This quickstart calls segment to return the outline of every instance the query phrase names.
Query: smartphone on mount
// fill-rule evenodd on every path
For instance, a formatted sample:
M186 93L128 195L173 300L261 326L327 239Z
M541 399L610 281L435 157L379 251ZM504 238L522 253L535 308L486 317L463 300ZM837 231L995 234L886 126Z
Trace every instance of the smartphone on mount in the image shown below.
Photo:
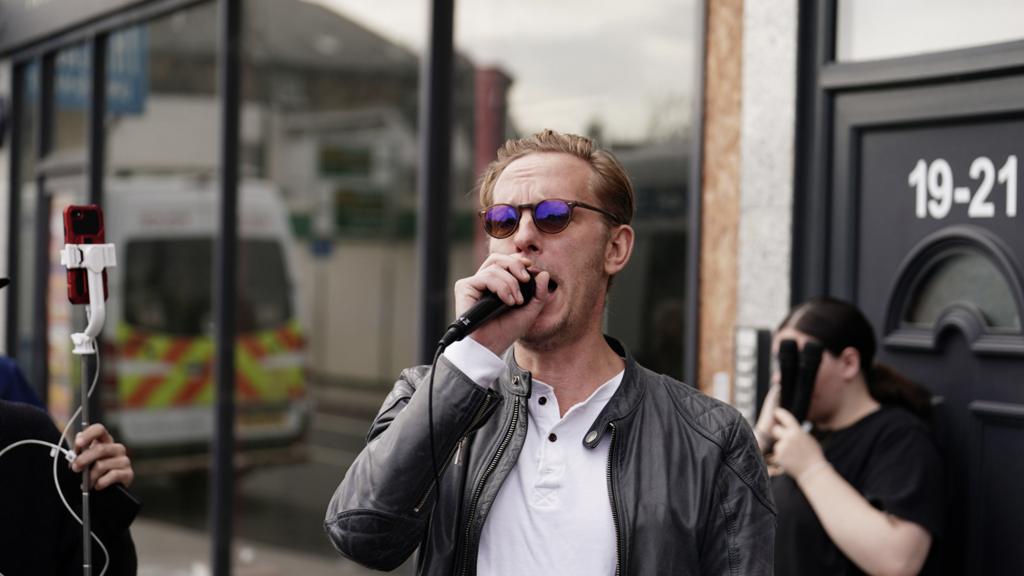
M101 208L96 205L70 205L63 211L64 235L65 244L101 244L105 242L103 215ZM67 270L67 280L68 298L72 304L89 304L88 271L83 268ZM105 269L102 274L104 300L108 298L107 275Z

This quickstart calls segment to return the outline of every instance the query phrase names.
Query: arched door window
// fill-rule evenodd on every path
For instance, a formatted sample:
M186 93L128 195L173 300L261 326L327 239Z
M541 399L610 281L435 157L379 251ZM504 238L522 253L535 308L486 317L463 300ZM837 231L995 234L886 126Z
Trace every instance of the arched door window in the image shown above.
M924 271L921 279L908 301L901 324L908 327L933 328L947 309L958 304L972 305L980 314L986 327L994 332L1001 331L1020 332L1021 321L1009 283L991 260L977 249L965 248L949 251L935 260L928 270Z
M1010 250L995 236L986 230L971 226L952 226L926 238L908 254L901 267L890 295L883 337L886 345L906 349L934 350L942 331L952 327L964 333L976 353L1024 355L1024 333L1022 319L1024 315L1024 282Z

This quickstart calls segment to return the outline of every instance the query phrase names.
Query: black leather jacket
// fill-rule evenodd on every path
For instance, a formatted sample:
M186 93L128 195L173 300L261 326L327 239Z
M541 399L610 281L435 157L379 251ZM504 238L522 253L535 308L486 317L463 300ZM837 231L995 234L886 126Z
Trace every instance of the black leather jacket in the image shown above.
M764 465L749 426L734 409L666 376L649 371L627 356L624 380L583 439L584 447L595 448L604 434L610 434L608 478L617 543L617 573L633 575L700 574L758 575L772 573L775 511ZM385 571L398 567L419 545L418 573L422 575L474 575L480 534L498 490L517 460L526 434L531 375L514 364L509 353L509 369L492 391L478 386L441 356L434 381L434 440L442 475L439 506L433 479L427 415L429 366L404 370L370 429L368 442L340 484L329 505L324 523L330 540L342 554L369 567ZM608 340L625 357L618 342Z

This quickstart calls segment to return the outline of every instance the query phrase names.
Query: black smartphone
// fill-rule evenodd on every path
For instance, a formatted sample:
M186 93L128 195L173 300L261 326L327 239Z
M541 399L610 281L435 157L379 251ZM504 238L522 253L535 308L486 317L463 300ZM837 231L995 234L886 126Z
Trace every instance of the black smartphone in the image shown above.
M810 406L816 380L822 357L823 348L819 343L812 341L807 341L801 349L798 370L796 386L792 407L788 408L797 420L802 422L806 419Z
M101 208L96 205L70 205L64 209L63 218L65 244L101 244L105 242L103 215ZM87 270L83 268L67 270L67 285L69 301L73 304L89 304L89 294ZM104 297L104 301L108 298L107 274L104 270L102 274Z
M779 343L777 355L780 377L780 387L779 406L792 412L797 393L797 386L799 362L799 347L796 341L792 339L786 339Z
M780 393L780 406L791 412L796 419L801 422L806 419L808 413L821 360L823 349L821 345L813 341L807 341L799 350L795 341L787 340L780 343L779 354L781 392Z

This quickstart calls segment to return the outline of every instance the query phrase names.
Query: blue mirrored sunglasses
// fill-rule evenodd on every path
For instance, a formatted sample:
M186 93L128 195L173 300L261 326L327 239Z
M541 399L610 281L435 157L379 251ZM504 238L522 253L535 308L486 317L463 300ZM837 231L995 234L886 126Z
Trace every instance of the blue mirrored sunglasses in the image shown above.
M484 229L487 234L498 239L506 238L515 233L518 228L523 209L528 209L532 211L534 224L540 231L550 234L556 234L566 229L572 220L573 212L576 207L588 209L602 214L610 219L616 225L621 224L620 220L609 212L601 208L581 202L558 199L547 199L537 203L514 205L510 204L494 204L480 211Z

